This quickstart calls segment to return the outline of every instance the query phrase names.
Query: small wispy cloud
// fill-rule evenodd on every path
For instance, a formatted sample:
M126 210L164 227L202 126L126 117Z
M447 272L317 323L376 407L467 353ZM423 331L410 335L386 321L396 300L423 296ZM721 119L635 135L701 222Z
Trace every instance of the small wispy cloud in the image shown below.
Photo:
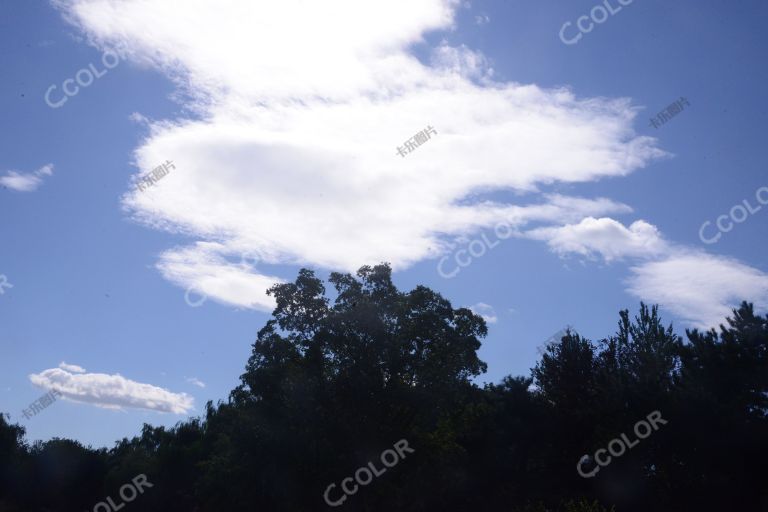
M77 365L71 364L65 363L67 362L62 361L59 365L58 367L69 372L74 373L86 373L86 370L82 367Z
M480 316L488 323L492 324L497 322L498 318L494 308L490 305L482 302L478 302L478 303L468 307L472 312Z
M206 384L202 381L195 377L191 377L186 379L186 381L192 384L201 388L205 388Z
M132 112L128 118L129 120L140 125L147 126L151 125L151 119L144 115L138 112Z
M29 379L35 385L48 390L57 390L68 400L89 404L104 408L121 410L126 409L143 409L180 414L185 414L193 408L193 398L185 393L174 393L166 389L149 384L133 381L118 374L86 373L84 369L76 365L69 365L63 362L56 368L47 369L37 374L30 374Z
M26 173L13 170L7 171L5 175L0 177L0 185L7 187L20 192L30 192L36 190L43 183L43 177L52 175L54 166L49 163L35 171L30 173Z
M471 50L465 45L461 45L457 47L449 45L446 41L442 41L442 43L432 51L431 58L431 65L441 72L447 72L459 76L478 79L490 79L493 75L494 71L489 61L481 52Z
M481 14L483 15L476 15L475 18L475 23L478 25L482 25L487 23L490 22L490 17L485 14Z

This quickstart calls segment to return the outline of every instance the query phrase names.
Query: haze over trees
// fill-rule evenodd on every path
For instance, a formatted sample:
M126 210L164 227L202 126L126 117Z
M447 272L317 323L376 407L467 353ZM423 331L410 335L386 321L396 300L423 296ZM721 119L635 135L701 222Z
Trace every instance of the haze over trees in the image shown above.
M118 440L113 448L95 450L65 438L27 444L23 428L0 417L0 511L88 511L141 473L154 485L123 511L197 511L246 510L285 511L564 511L568 512L718 510L768 511L768 316L756 315L751 304L743 303L718 331L687 331L683 338L662 322L657 309L642 304L636 317L621 310L616 328L606 327L606 337L592 342L571 331L547 348L529 376L509 376L499 383L479 387L473 380L487 369L476 353L488 331L483 319L466 308L455 309L438 293L421 285L405 293L395 288L388 265L364 266L355 275L334 273L329 278L330 289L309 270L301 270L294 282L274 286L270 291L278 303L271 318L259 332L240 382L225 402L208 403L203 417L181 422L171 429L146 425L135 438ZM322 499L329 484L341 482L403 438L415 452L334 508ZM667 423L588 479L577 474L578 463L655 411L660 411ZM595 469L594 459L584 460L584 471Z

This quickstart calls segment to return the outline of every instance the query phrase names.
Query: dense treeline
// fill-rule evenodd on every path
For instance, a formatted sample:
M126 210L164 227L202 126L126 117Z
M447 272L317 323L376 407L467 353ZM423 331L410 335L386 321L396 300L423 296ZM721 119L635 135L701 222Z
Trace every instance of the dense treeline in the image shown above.
M622 310L616 333L594 343L571 331L547 348L529 377L508 377L498 384L479 387L472 380L487 368L476 353L487 330L483 319L464 308L456 309L436 292L422 286L404 294L393 286L389 266L363 267L356 276L332 273L333 301L327 297L324 285L311 271L301 270L295 282L272 287L277 306L272 317L259 332L240 384L223 403L207 405L205 415L168 429L145 425L140 436L118 442L113 449L93 450L63 438L26 445L22 426L8 424L0 414L0 511L87 511L142 473L153 485L122 511L199 511L246 510L285 511L351 510L356 511L597 511L768 510L768 318L756 315L751 304L744 303L718 332L687 331L684 340L661 322L656 309L642 305L636 318ZM372 461L381 469L382 452L405 439L412 452L343 501L342 481ZM601 467L593 454L624 433L636 444ZM635 440L634 426L656 410L664 420L648 437Z

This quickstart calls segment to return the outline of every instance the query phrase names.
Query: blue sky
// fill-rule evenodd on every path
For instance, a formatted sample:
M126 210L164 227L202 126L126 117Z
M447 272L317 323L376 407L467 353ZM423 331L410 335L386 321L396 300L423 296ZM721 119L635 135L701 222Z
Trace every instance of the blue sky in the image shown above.
M622 309L636 310L640 300L661 304L662 314L678 328L715 325L742 298L768 307L768 268L765 263L768 183L762 158L768 99L764 96L767 4L760 2L693 1L605 0L615 12L571 45L558 36L577 37L579 16L603 16L597 1L570 0L330 2L325 4L190 1L177 8L172 1L33 0L0 3L0 241L0 409L27 428L29 440L69 437L99 447L138 432L143 422L166 426L202 411L206 401L223 399L237 383L256 333L269 316L270 301L262 292L270 283L292 279L303 265L321 275L390 260L401 290L423 283L441 292L457 306L471 306L491 321L481 355L490 368L480 381L496 381L508 374L527 374L537 357L537 347L568 323L591 339L610 334ZM21 412L51 388L65 396L29 420ZM92 64L98 77L67 98L61 87ZM438 133L402 158L395 149L428 125ZM681 112L656 129L649 120L681 97L687 101ZM136 181L170 160L169 174L140 191ZM441 261L455 276L444 279L436 268ZM92 71L78 75L87 84Z

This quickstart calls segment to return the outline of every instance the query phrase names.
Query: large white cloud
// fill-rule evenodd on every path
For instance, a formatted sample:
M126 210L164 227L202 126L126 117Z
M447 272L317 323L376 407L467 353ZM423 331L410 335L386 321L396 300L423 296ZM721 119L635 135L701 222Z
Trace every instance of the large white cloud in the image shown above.
M180 414L188 413L193 407L194 398L184 393L174 393L163 388L130 380L118 374L86 373L80 366L68 365L69 369L64 369L65 363L61 363L60 368L47 369L37 374L30 374L29 379L33 384L46 389L59 391L66 399L112 409L143 409Z
M735 300L764 300L766 275L734 260L698 253L665 241L656 227L640 219L627 227L606 215L631 212L629 207L607 200L537 194L543 184L586 182L630 173L663 155L652 138L637 135L631 126L638 110L627 99L577 98L570 90L494 81L488 58L470 48L439 43L425 65L414 56L426 33L453 30L457 0L330 0L326 2L229 0L53 0L99 47L119 47L129 61L160 70L178 85L177 99L196 116L148 123L148 135L135 153L137 178L169 159L176 168L153 187L124 195L125 211L147 225L187 235L198 241L163 251L156 266L168 280L224 303L269 310L274 302L263 291L286 276L269 275L270 265L297 264L347 270L372 262L389 261L398 269L441 254L459 240L506 220L517 235L545 241L554 252L608 261L635 260L629 291L646 300L660 302L697 325L720 321ZM430 124L438 133L403 159L395 149ZM514 191L525 204L473 200L493 191ZM243 254L255 255L257 263L245 262Z
M356 98L362 93L385 93L381 85L411 87L430 78L403 49L421 39L426 31L451 28L456 4L454 0L385 1L337 0L314 2L303 0L260 1L256 0L53 0L74 23L82 26L95 41L121 43L132 59L158 68L173 75L193 94L211 95L212 100L234 99L278 101L315 97L339 101ZM410 72L406 77L392 74L403 70Z
M298 264L348 270L373 262L390 261L396 269L439 255L456 239L510 218L520 221L577 222L584 216L616 212L613 203L555 196L529 206L471 201L475 194L493 191L536 192L541 184L588 181L630 173L662 154L652 138L636 135L631 126L637 110L627 99L579 98L568 90L494 81L486 57L468 48L438 44L428 64L421 63L412 52L428 32L452 30L457 2L452 0L388 1L336 0L316 3L299 0L272 2L222 0L56 0L56 4L101 47L120 47L128 60L161 70L177 83L185 106L198 116L152 123L145 142L136 150L137 178L168 159L177 167L154 187L125 194L124 206L133 217L152 226L186 234L200 241L164 252L157 265L165 277L183 287L194 287L220 301L247 307L270 308L270 298L254 296L276 280L263 265ZM403 159L395 149L430 124L438 134ZM229 258L244 251L259 254L261 264L249 269L234 269ZM562 218L546 218L546 212L558 212Z
M156 264L166 279L228 304L269 310L274 302L263 291L280 280L263 266L288 263L352 270L363 264L385 260L400 268L443 253L453 240L506 220L519 230L531 223L544 224L523 235L546 241L555 252L611 260L634 258L645 260L633 269L630 291L645 299L661 302L696 324L721 319L734 299L763 297L764 274L732 260L687 252L664 241L656 227L640 220L627 227L603 215L630 211L608 200L544 196L524 205L472 200L473 194L499 190L536 193L541 184L589 181L628 174L663 154L649 137L636 136L631 126L637 110L626 99L578 98L568 90L493 81L488 60L478 52L441 43L433 50L429 65L421 64L412 51L429 31L452 29L456 2L448 0L365 2L360 0L259 2L226 0L58 0L59 7L100 46L120 46L129 60L163 71L179 85L181 102L198 117L150 123L148 137L136 151L137 178L168 159L176 168L154 187L125 194L124 206L136 219L158 228L184 233L200 241L165 251ZM438 134L405 158L396 155L396 147L429 124ZM243 252L258 255L257 265L232 263ZM695 278L701 264L719 277Z

